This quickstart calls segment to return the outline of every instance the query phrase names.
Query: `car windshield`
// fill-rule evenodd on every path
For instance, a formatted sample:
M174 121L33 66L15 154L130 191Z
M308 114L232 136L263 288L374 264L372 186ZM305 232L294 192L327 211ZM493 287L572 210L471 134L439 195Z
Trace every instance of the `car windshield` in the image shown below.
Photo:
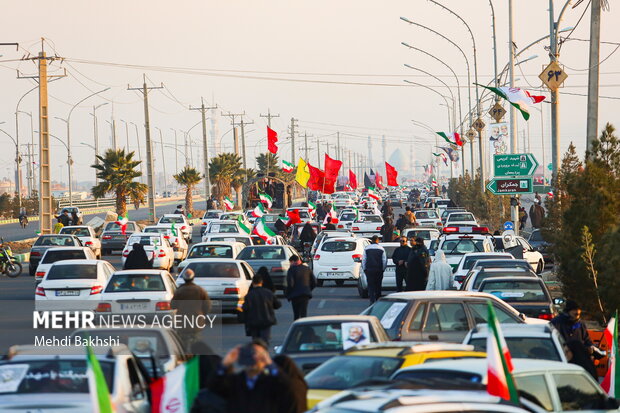
M195 278L240 278L240 275L238 265L235 263L209 262L190 262L185 268L183 272L187 271L188 269L192 269L195 274Z
M338 352L343 350L342 333L342 323L338 322L330 322L326 323L303 323L292 326L290 333L284 347L284 353L294 353L315 352L336 351Z
M157 236L133 236L128 239L127 245L132 246L134 245L132 244L138 243L145 246L158 245L160 244L160 238Z
M121 231L121 227L118 223L114 222L111 222L106 225L105 230L106 231ZM127 223L126 231L133 232L135 232L136 228L134 223Z
M0 377L4 378L0 390L0 394L30 394L47 393L51 394L64 393L89 393L88 367L85 358L75 360L51 359L22 361L0 364ZM105 380L111 393L114 389L113 384L114 362L100 360L99 363Z
M213 211L209 211L204 214L203 219L217 219L221 213L222 212Z
M180 223L184 223L184 220L182 216L165 216L160 219L159 223L164 224Z
M358 214L352 213L343 213L340 218L340 221L353 221L356 219L357 215Z
M160 274L137 274L133 273L129 274L125 273L117 273L112 276L105 290L106 293L118 293L144 291L152 292L161 291L166 291L165 284Z
M60 250L58 251L48 250L43 258L42 263L45 264L49 264L64 260L85 259L87 258L83 250Z
M474 264L485 257L484 255L469 255L471 256L464 257L463 260L463 269L464 269L468 270L472 268ZM505 259L510 260L510 257Z
M97 279L97 265L75 264L71 265L56 265L52 266L47 274L46 280L60 280L83 279Z
M45 237L39 237L32 246L76 246L74 239L70 236L43 236Z
M309 211L299 211L299 216L300 218L305 219L310 218L310 216L308 212Z
M388 334L388 335L392 340L398 336L401 324L407 313L406 308L408 303L404 301L386 300L378 300L364 314L377 317Z
M245 247L239 254L237 258L243 260L249 261L254 260L279 260L281 261L286 259L285 253L283 247Z
M405 359L392 357L379 357L343 355L334 357L322 364L307 375L305 379L310 389L343 390L353 387L365 381L379 379L388 379L402 364Z
M436 211L416 211L414 214L417 220L418 219L437 219L438 217Z
M167 234L171 231L170 230L169 228L145 228L144 231L146 233L154 233Z
M360 222L380 223L382 223L383 222L381 217L380 216L372 215L367 215L360 218Z
M247 246L252 245L251 239L247 237L234 237L230 236L232 237L209 237L208 241L219 242L217 241L234 242L240 242L246 245Z
M108 339L111 337L118 338L120 344L125 344L133 352L135 356L140 357L143 363L148 360L143 360L142 357L150 358L152 354L164 358L169 357L172 349L169 349L160 331L146 331L140 328L126 329L102 329L96 328L76 332L75 335L86 338L89 337L94 340L99 339Z
M538 359L558 361L562 361L551 337L509 337L503 336L506 342L512 358ZM487 337L478 337L470 340L468 344L473 345L476 351L486 352Z
M441 248L445 253L447 255L460 255L475 252L484 252L484 243L482 239L464 238L458 238L460 239L447 240L442 244Z
M77 228L65 227L61 229L60 234L65 234L74 235L78 237L87 237L91 236L90 232L88 228Z
M473 264L471 268L512 268L516 269L520 268L528 270L531 270L531 266L528 262L521 260L516 260L507 258L499 260L497 259L490 260L484 259L480 259Z
M478 384L482 382L482 376L478 374L464 371L457 371L438 369L417 369L415 370L404 370L398 373L394 376L394 380L413 380L427 383L433 380L440 380L441 382L466 383L471 383Z
M423 239L424 240L431 240L431 234L436 234L436 232L427 230L410 230L403 234L409 238L412 237L418 238L418 237Z
M448 216L449 221L473 221L475 220L473 215L469 213L453 213Z
M354 251L357 245L356 242L346 241L327 241L322 245L321 250L328 252L343 252Z
M482 284L479 291L489 293L509 303L532 302L547 302L548 298L537 278L529 281L522 280L516 281L488 280Z
M483 281L490 278L500 277L519 276L526 276L529 274L525 272L519 273L500 271L496 272L480 271L476 277L473 284L473 288L477 291Z
M238 233L239 231L238 227L236 223L219 223L215 224L215 223L210 226L209 231L211 233Z
M187 258L233 258L233 250L232 246L202 245L195 245L191 250Z
M540 242L544 241L541 231L533 231L529 239L529 241Z

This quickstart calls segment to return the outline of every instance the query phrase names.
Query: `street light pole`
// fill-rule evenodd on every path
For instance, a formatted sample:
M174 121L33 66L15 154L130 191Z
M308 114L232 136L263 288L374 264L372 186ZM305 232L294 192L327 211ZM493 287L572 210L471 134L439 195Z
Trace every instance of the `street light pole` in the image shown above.
M108 104L108 102L105 102L98 105L93 105L93 113L90 114L93 116L93 137L94 141L95 159L95 164L99 166L99 161L98 157L99 153L99 149L98 128L98 120L96 114L96 110L100 107ZM97 173L95 173L95 185L98 185L98 180Z
M18 202L20 210L22 206L21 185L21 159L19 151L19 121L18 123L19 106L22 100L31 92L38 89L40 87L37 85L31 89L21 96L17 103L15 113L15 135L16 149L16 161L17 165L16 174L16 185L18 197Z

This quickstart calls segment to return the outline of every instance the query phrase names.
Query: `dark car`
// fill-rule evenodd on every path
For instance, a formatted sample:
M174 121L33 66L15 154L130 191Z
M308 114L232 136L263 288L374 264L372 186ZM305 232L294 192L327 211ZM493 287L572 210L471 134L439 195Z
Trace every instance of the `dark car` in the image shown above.
M550 243L548 242L542 237L542 232L538 229L533 230L533 231L528 239L529 244L537 251L541 253L543 257L545 264L553 264L553 256L550 251Z
M292 225L290 230L291 232L289 236L290 241L290 245L292 245L295 249L301 253L303 250L303 246L299 238L305 224L306 223L298 223L293 225ZM321 226L316 222L310 222L310 223L316 235L321 231Z
M509 304L518 311L529 317L551 320L556 314L556 309L550 294L543 280L538 277L497 277L493 278L488 278L482 281L479 288L479 292L485 292L493 295Z
M76 236L67 234L48 234L42 235L34 242L30 252L29 267L29 275L34 276L37 268L46 250L50 248L61 247L76 247L83 246L82 242Z
M110 255L113 250L123 250L126 244L127 240L133 232L140 232L140 226L134 221L128 221L125 234L122 233L121 226L116 222L108 222L104 228L101 237L101 250L102 255Z
M259 268L264 266L268 269L275 288L284 290L286 287L286 275L290 265L289 258L294 255L298 255L297 251L290 246L268 245L256 245L252 246L248 246L241 251L236 259L244 260L252 267L255 272L258 272Z

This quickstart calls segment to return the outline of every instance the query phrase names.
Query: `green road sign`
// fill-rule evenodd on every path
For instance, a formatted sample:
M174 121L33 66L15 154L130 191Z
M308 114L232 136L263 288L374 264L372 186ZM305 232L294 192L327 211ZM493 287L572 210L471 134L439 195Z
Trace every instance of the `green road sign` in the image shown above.
M499 177L522 176L532 176L539 164L533 154L505 154L501 155L494 155L494 176Z
M533 177L500 178L495 178L487 184L487 190L496 195L513 195L533 193Z

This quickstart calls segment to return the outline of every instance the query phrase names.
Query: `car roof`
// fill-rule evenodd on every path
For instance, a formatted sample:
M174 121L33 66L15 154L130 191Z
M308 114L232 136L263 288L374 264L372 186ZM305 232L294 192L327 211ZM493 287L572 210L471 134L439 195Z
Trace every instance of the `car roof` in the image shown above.
M11 361L17 359L28 359L28 355L34 359L55 359L62 355L72 356L76 356L85 361L85 352L83 348L76 348L76 346L54 346L46 347L44 355L40 346L34 345L12 345L7 352L7 359ZM92 346L91 348L95 354L99 356L116 355L124 354L130 356L131 352L125 344L120 344L113 346Z
M513 373L547 372L554 370L583 372L583 368L577 365L569 363L539 359L528 359L512 358L514 368ZM398 371L404 371L425 369L450 370L466 371L479 374L484 377L487 372L487 363L481 363L480 360L472 359L461 359L457 360L446 360L436 361L431 364L414 365Z
M408 299L413 300L429 298L452 298L467 297L490 298L495 300L499 300L491 294L477 292L467 291L445 290L437 290L435 291L414 291L393 293L381 298L398 299Z
M160 218L160 219L164 217L174 217L179 216L184 217L184 215L182 214L163 214Z
M69 229L86 228L93 228L93 227L86 225L72 225L68 226L62 226L64 227L60 230L65 229Z
M215 224L228 223L238 223L238 221L237 220L225 219L219 219L211 221L211 225Z
M513 275L522 273L524 274L528 274L532 272L531 269L526 269L518 267L500 268L496 268L490 267L492 268L483 268L482 267L481 272L493 274L494 273L504 273L511 274Z
M512 254L504 252L471 252L473 253L468 253L464 254L463 258L468 258L474 256L481 256L495 258L493 257L499 258L503 258L514 259L514 257Z
M545 337L551 334L554 328L550 323L545 324L500 324L502 333L506 337ZM488 324L478 324L471 332L472 338L486 337L488 332Z
M46 253L50 251L59 251L63 250L76 251L82 251L86 249L89 249L89 247L79 246L65 246L67 247L60 246L56 246L58 247L54 247L47 249Z
M381 242L378 244L384 247L389 247L396 246L396 247L400 246L400 243L398 242Z
M140 274L153 275L157 275L168 272L166 270L146 269L134 269L132 270L119 270L114 272L114 275L121 274Z
M294 321L293 325L306 324L310 324L324 322L349 322L347 321L360 322L364 321L367 322L373 322L376 318L375 316L361 315L325 315L323 316L317 316L305 317Z
M251 239L251 235L246 233L237 232L235 233L205 233L205 235L206 239L217 238L237 238L242 237ZM227 241L221 240L223 241L205 241L205 243L211 242L215 242L219 243L224 242L228 242L235 243L232 241Z
M483 280L482 283L492 283L510 281L518 281L529 282L536 281L539 283L543 283L543 281L540 277L536 276L537 277L527 276L507 276L505 277L496 277L488 278Z
M104 262L108 262L103 260L89 259L72 259L70 260L66 260L58 261L52 264L54 266L78 265L96 265L99 263Z
M365 238L360 238L348 236L344 236L340 238L338 237L334 237L326 238L323 243L334 242L342 242L340 241L354 242L363 240Z
M192 245L192 248L199 246L235 246L240 245L244 246L246 245L242 243L237 241L212 241L208 242L204 242L196 243Z
M445 343L441 342L433 343L426 342L406 341L399 342L391 341L385 342L371 343L352 347L346 350L344 354L361 353L368 351L382 349L399 349L399 352L406 350L403 354L408 354L423 353L443 351L474 351L474 346L472 345L456 343Z
M74 237L74 235L72 234L43 234L39 236L39 238L54 237Z
M193 258L188 262L188 266L191 264L199 263L200 262L215 263L219 262L220 263L237 263L246 262L243 260L228 258L222 258L216 257L218 258Z
M288 246L286 245L254 245L250 246L246 246L249 248L250 247L256 249L262 249L278 247L283 248Z
M132 238L134 236L147 236L151 237L160 236L163 234L157 233L149 233L139 232L135 232L131 234Z

